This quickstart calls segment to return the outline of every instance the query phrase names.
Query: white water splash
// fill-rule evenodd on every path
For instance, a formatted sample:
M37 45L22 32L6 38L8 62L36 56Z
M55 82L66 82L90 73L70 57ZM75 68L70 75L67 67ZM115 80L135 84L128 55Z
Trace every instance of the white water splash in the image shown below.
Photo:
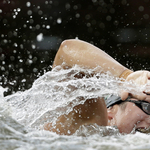
M24 92L18 92L5 98L1 95L5 102L1 104L5 110L8 114L0 112L1 119L0 125L0 129L2 132L0 136L3 142L0 142L0 146L5 148L10 147L24 149L64 149L77 149L77 147L80 149L115 149L135 149L139 147L139 146L145 148L145 144L150 149L150 143L149 136L145 134L140 133L125 135L120 135L116 129L111 127L104 127L100 128L99 126L84 126L79 129L74 135L70 136L61 136L51 132L47 131L40 131L36 129L40 126L44 124L44 122L55 122L57 118L61 115L65 113L69 113L75 105L83 103L86 99L91 98L102 97L108 94L113 93L118 94L121 89L125 89L130 90L135 89L135 85L128 87L125 85L131 83L122 84L122 82L112 77L108 74L101 74L88 78L84 77L82 78L75 78L76 75L80 76L79 73L85 71L88 73L93 70L87 71L82 69L75 66L74 68L66 70L57 69L46 73L34 82L32 88ZM105 133L110 133L109 136L104 137ZM85 99L80 100L80 97L84 97ZM12 145L11 139L14 139ZM142 90L139 87L138 91ZM0 91L3 93L3 89ZM85 139L83 135L87 137ZM31 129L28 127L32 127Z
M68 114L73 108L75 106L79 104L83 104L87 99L92 98L103 97L108 94L117 94L122 90L120 89L126 88L126 85L121 85L121 82L107 74L100 74L89 78L83 77L82 79L73 77L81 72L86 71L82 69L77 67L67 70L59 69L59 71L55 70L46 73L41 77L34 82L32 88L24 92L19 92L13 95L6 97L6 101L10 104L13 110L12 113L12 117L22 124L26 126L39 126L46 122L54 122L61 115L65 113ZM135 89L135 88L132 84L132 88L130 85L130 90L131 88ZM89 73L91 72L86 72Z

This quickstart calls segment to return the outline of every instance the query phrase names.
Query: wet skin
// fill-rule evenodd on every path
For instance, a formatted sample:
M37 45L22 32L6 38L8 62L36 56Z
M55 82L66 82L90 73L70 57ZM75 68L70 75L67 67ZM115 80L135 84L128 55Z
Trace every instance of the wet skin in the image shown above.
M142 128L150 126L149 116L145 114L145 113L132 103L128 102L126 109L122 110L116 105L111 109L107 109L104 104L99 104L103 101L97 100L95 104L91 100L82 105L74 106L73 111L66 115L60 116L57 121L55 128L52 127L50 122L44 125L44 129L47 130L53 131L60 134L68 134L68 129L72 134L82 125L93 123L98 123L96 124L106 126L109 125L117 125L121 133L130 133L135 125ZM132 81L138 85L143 85L147 84L150 85L150 72L142 70L133 72L122 65L110 56L103 51L96 47L86 42L80 40L71 40L67 40L62 43L57 53L53 64L53 68L60 65L65 69L73 67L75 64L85 69L94 69L94 74L102 72L106 73L109 72L115 77L119 78L123 78L127 81ZM145 100L146 94L142 92L142 93L138 95L132 94L133 97L141 100ZM132 93L124 92L121 94L121 98L124 100ZM122 75L126 70L131 71L130 74L123 76Z
M148 128L150 125L150 115L148 115L145 113L133 103L131 102L126 102L126 106L124 110L118 105L114 105L112 108L108 108L108 113L109 125L113 125L117 126L120 132L121 133L125 133L130 134L134 127L137 131L139 130ZM133 99L131 100L135 100L137 99Z

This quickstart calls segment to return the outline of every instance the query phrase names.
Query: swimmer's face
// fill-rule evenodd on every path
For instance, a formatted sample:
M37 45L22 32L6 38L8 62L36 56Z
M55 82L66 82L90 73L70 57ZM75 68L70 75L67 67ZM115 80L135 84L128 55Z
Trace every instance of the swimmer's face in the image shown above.
M134 126L136 130L140 130L146 128L148 128L150 125L150 115L145 114L144 112L133 103L129 102L126 102L126 106L125 109L123 109L118 105L114 105L113 107L109 108L108 109L108 113L109 125L113 125L117 126L121 134L122 133L131 133L132 129L133 131Z

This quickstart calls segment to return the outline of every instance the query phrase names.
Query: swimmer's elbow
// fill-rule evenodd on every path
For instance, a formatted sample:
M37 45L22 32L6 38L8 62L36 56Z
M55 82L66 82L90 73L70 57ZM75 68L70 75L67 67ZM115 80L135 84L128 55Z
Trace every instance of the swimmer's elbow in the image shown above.
M62 63L66 63L66 65L68 64L69 66L70 62L71 55L78 51L81 50L76 47L79 46L82 42L81 40L73 39L67 39L69 40L64 40L61 44L55 57L53 65L53 68L59 65L62 65Z
M75 45L81 42L81 40L75 39L68 39L66 40L65 40L61 43L60 48L60 50L65 47L72 45Z
M67 46L71 44L69 43L71 43L75 40L72 39L68 39L70 40L64 40L61 44L58 50L57 54L61 54L60 55L65 51L63 51L65 47L66 48L69 47Z
M64 40L61 44L56 55L56 58L60 58L58 59L63 58L64 60L66 56L67 58L70 53L70 51L74 50L76 45L78 44L79 40L73 39L67 39L69 40Z
M65 40L62 42L58 51L58 53L60 56L63 55L67 57L69 56L70 58L70 51L72 55L73 51L74 52L80 51L80 47L84 44L82 43L86 43L82 41L77 39L67 39L69 40Z
M55 68L57 66L62 65L63 61L64 63L67 56L67 52L68 54L69 50L67 47L69 47L67 46L71 44L69 43L73 41L71 40L64 40L61 44L58 50L53 63L53 68ZM67 51L66 49L67 48Z

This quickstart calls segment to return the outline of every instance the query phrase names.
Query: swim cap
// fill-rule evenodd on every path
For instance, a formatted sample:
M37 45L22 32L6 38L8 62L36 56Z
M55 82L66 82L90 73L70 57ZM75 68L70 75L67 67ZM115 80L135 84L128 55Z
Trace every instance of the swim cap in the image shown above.
M122 101L121 97L119 96L114 95L110 95L109 97L105 99L105 102L108 109L109 107L114 105L117 104L121 103Z

